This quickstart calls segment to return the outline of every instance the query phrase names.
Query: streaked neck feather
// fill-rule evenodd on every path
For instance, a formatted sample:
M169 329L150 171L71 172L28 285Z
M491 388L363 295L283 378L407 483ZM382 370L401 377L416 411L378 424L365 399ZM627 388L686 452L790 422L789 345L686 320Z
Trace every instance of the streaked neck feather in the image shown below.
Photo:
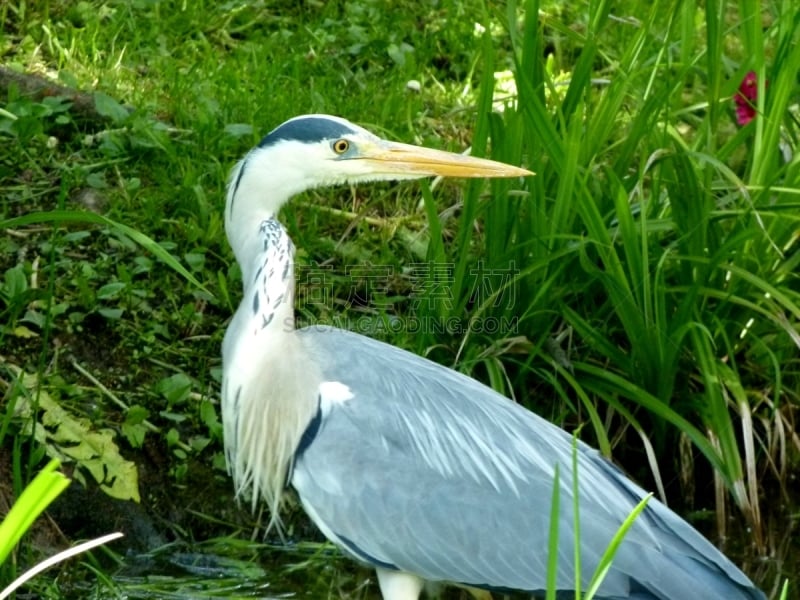
M316 366L308 356L294 328L293 306L294 286L293 262L294 248L284 229L274 218L263 220L260 226L261 251L243 271L250 277L244 281L244 297L226 333L223 348L223 395L222 402L226 457L235 484L237 499L249 494L254 512L260 497L264 498L271 512L270 526L280 523L279 514L282 494L286 485L288 470L303 433L315 414L320 377Z

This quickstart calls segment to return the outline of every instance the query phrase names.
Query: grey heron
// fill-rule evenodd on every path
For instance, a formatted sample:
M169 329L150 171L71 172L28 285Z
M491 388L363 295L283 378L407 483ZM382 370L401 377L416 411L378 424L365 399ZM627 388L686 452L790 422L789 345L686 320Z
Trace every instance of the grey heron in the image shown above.
M550 502L556 464L562 474L557 589L573 590L575 577L572 512L573 436L473 379L398 348L345 330L318 326L296 329L294 318L294 245L277 218L279 209L293 196L309 188L347 183L432 176L515 177L530 175L529 171L493 161L387 141L344 119L323 115L305 115L287 121L270 132L231 172L225 210L226 232L243 277L243 298L224 337L222 403L226 457L238 497L249 493L254 507L262 497L276 519L284 489L294 487L308 515L324 534L350 556L375 567L384 600L417 600L426 581L455 583L480 588L542 592L545 588ZM761 599L765 597L736 566L686 522L657 500L651 500L628 532L597 596L605 599L718 600ZM577 443L581 573L583 589L615 531L646 493L588 445Z

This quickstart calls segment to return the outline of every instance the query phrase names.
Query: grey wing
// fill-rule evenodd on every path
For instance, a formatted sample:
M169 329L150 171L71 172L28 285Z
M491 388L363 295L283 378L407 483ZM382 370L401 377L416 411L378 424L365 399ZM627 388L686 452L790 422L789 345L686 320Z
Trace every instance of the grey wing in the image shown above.
M479 586L537 591L545 588L549 522L555 467L559 465L560 487L558 589L571 589L575 579L571 436L474 380L400 349L343 330L315 328L299 331L320 364L325 381L318 417L299 450L291 480L308 512L324 533L353 555L369 563L411 572L429 580L443 580ZM741 572L695 530L653 498L627 535L599 594L605 598L764 598ZM581 578L585 587L618 527L645 494L594 450L579 442L577 453L580 513Z

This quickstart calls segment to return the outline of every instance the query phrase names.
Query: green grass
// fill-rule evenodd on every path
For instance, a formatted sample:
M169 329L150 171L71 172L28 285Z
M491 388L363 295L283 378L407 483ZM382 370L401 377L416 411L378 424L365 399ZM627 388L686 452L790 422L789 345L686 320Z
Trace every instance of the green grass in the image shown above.
M7 386L0 410L0 448L9 452L14 492L19 494L48 452L63 454L64 439L35 437L48 412L38 405L43 393L88 431L110 431L123 456L136 460L157 446L167 473L142 499L150 508L196 486L200 466L221 491L226 489L218 414L219 350L223 328L238 300L239 276L224 238L221 212L227 171L259 137L288 117L308 111L340 114L393 139L492 156L536 171L524 188L515 181L388 185L307 193L283 212L298 249L298 316L302 322L343 322L471 374L570 430L585 423L583 436L686 514L710 508L716 523L698 523L712 537L742 537L737 557L768 592L800 566L779 558L800 553L774 524L787 521L800 500L791 485L800 456L796 427L800 306L797 272L800 159L784 160L779 147L797 147L800 26L792 2L586 2L564 8L549 2L489 4L473 1L387 7L375 0L341 3L90 2L5 3L0 10L0 46L5 66L49 74L78 89L100 91L96 105L107 121L81 119L58 97L31 101L12 89L0 102L0 314L0 368ZM732 97L750 70L759 74L758 118L743 128L735 124ZM88 457L77 457L84 478L106 486L117 473L90 470ZM250 525L246 517L227 511L213 534ZM409 322L451 326L411 331ZM199 507L206 524L219 507ZM34 407L30 417L15 408L25 401Z

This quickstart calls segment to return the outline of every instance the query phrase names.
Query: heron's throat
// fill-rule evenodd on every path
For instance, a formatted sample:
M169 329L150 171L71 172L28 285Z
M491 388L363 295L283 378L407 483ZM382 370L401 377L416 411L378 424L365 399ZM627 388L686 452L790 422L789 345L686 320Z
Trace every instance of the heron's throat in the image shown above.
M243 277L248 276L249 281L245 280L243 304L249 303L253 319L252 326L262 329L269 327L276 327L287 333L294 330L294 260L295 248L285 229L274 217L261 222L259 226L260 253L255 257L249 269L243 269Z

